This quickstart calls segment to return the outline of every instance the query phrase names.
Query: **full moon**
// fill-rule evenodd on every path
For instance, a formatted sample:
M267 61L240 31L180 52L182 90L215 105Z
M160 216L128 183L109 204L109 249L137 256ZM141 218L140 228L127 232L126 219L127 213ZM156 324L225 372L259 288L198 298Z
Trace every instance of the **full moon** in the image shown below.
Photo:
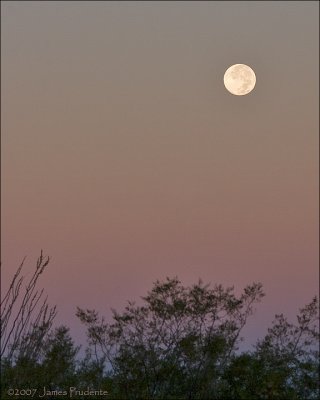
M256 77L254 71L248 66L244 64L236 64L229 67L226 71L224 75L224 84L227 90L234 95L245 95L251 92L255 86L256 82Z

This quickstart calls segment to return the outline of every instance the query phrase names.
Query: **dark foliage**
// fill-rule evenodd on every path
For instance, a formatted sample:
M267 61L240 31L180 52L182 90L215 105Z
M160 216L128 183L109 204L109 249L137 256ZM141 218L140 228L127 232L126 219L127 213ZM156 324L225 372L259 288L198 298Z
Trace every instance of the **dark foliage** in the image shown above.
M12 308L19 300L23 278L20 274L22 265L18 270L2 302L2 332L6 333L1 363L1 400L15 397L7 393L9 389L35 389L45 399L57 399L56 391L69 391L70 386L78 389L78 394L72 393L74 399L172 399L258 399L294 399L308 400L317 399L319 395L318 378L319 374L318 321L319 304L316 298L299 311L296 324L291 323L281 314L276 316L272 326L265 337L259 341L251 352L239 353L238 349L241 338L241 332L256 305L264 296L260 282L248 285L240 296L235 296L233 287L224 289L220 284L211 288L200 281L191 287L184 287L177 277L163 282L157 281L140 306L130 301L122 313L113 310L113 322L108 323L93 310L77 309L77 316L87 329L88 347L83 358L79 358L79 347L75 346L67 327L61 326L55 329L51 328L56 308L49 309L46 300L40 308L35 307L43 293L36 290L37 280L49 261L41 255L34 275L29 283L15 315ZM84 392L91 389L109 391L107 396L89 396ZM71 398L69 392L63 397Z

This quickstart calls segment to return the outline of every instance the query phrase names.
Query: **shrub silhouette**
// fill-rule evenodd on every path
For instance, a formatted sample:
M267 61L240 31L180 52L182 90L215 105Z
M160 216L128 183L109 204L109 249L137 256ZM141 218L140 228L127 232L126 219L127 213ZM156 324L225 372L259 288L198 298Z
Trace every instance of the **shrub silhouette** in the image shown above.
M56 314L56 307L50 308L37 287L39 277L49 263L49 258L45 258L41 252L34 273L22 293L22 283L24 278L21 274L23 263L19 267L1 303L2 356L1 361L1 399L13 398L7 390L33 388L46 399L57 397L50 392L55 390L68 391L71 386L79 389L108 390L108 399L282 399L317 399L319 395L318 376L319 367L318 332L319 305L317 297L299 311L296 324L290 323L282 314L276 315L272 325L265 337L257 342L252 351L239 353L241 333L248 319L254 312L255 307L264 296L262 284L256 283L246 286L240 295L236 296L233 288L216 285L212 288L201 281L186 288L177 277L155 282L152 288L142 300L142 305L129 301L123 312L112 310L112 320L110 324L94 310L77 309L77 316L87 329L88 347L82 360L67 327L61 326L53 329L52 325ZM88 399L88 395L80 394L73 399ZM44 387L49 391L47 395L43 395Z

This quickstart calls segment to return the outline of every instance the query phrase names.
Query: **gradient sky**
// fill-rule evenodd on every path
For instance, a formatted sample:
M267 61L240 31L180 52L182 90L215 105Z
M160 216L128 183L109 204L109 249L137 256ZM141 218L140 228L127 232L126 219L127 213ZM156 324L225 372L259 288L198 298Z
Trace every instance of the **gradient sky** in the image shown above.
M30 271L41 249L53 259L41 282L49 295L49 302L58 306L57 323L67 323L75 333L79 326L75 316L76 306L97 309L108 318L111 307L121 310L126 301L146 294L155 280L177 275L185 285L194 283L201 277L206 282L234 285L238 293L252 281L262 281L267 295L247 327L251 339L262 335L276 313L282 312L291 317L318 292L318 176L319 38L318 1L129 2L3 1L2 6L2 255L4 285L26 254ZM232 96L223 86L224 71L234 63L248 64L254 69L257 79L256 89L247 96Z

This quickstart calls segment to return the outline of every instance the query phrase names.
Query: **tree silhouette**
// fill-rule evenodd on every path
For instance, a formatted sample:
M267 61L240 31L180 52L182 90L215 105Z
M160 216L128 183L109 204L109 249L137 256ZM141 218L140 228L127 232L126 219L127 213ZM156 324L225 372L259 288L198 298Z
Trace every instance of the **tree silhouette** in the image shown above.
M105 323L104 318L100 319L95 311L78 309L77 315L88 328L88 336L93 347L99 349L109 362L113 372L113 378L120 390L119 395L129 399L148 398L185 398L189 399L200 398L211 398L212 394L218 394L222 376L240 340L240 334L248 318L252 314L254 304L260 301L264 295L261 284L257 283L246 287L241 297L236 297L232 288L223 288L220 284L211 289L200 281L191 287L184 287L177 278L168 279L164 282L156 282L153 288L144 299L144 306L137 306L130 301L123 314L113 311L114 322L110 324Z
M56 307L48 307L47 298L43 298L44 289L38 291L37 284L40 276L49 264L50 258L43 256L42 249L40 255L36 263L35 271L26 285L23 292L22 287L25 278L22 274L22 270L25 260L23 260L13 277L10 285L1 302L1 357L6 356L6 360L10 362L14 361L14 358L21 357L31 358L36 357L42 345L44 339L48 333L51 327L56 314Z
M242 329L264 295L261 283L256 283L246 286L241 294L236 297L233 287L227 287L206 285L201 281L186 288L177 277L161 281L157 280L139 305L130 300L122 313L112 309L112 321L108 323L94 310L77 309L77 316L87 329L88 346L84 358L79 358L79 348L75 344L66 326L52 327L57 308L48 306L47 299L43 299L43 290L37 290L37 284L40 276L47 266L50 260L41 253L34 272L23 292L22 287L25 278L21 275L23 263L19 266L1 303L2 356L1 361L1 399L13 398L8 389L35 388L38 396L43 393L43 387L50 391L61 390L67 392L72 385L84 394L72 395L74 399L89 399L84 393L87 388L108 390L108 400L176 399L223 400L231 399L260 400L310 400L319 398L319 324L319 305L317 297L300 310L295 324L288 321L283 314L278 314L264 338L258 340L252 351L239 353ZM41 398L56 399L56 395L48 394Z

